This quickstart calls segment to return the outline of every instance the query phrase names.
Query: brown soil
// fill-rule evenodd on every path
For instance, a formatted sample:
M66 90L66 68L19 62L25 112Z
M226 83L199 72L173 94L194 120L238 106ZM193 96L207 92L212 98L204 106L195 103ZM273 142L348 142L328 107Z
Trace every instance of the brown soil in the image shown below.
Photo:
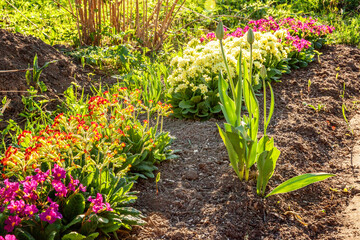
M360 49L340 45L324 47L320 62L314 62L306 68L295 71L289 75L284 76L282 82L273 85L276 100L275 113L268 131L275 139L276 144L281 153L275 173L269 183L269 190L286 180L300 174L312 172L322 172L335 173L335 177L288 194L276 195L264 200L256 195L256 184L254 180L247 182L240 182L229 165L226 149L218 133L215 120L203 122L172 120L166 121L166 127L176 139L173 148L180 150L178 159L162 163L159 167L161 178L157 195L154 179L140 180L136 187L139 193L135 207L145 213L148 225L136 228L128 239L342 239L340 229L343 225L342 212L353 196L360 191L351 188L349 180L352 176L350 161L345 161L355 142L342 115L341 107L344 101L348 109L347 115L349 119L357 112L360 86ZM326 107L318 112L303 103L315 105L322 104ZM345 85L344 100L341 96L344 81ZM308 90L308 80L312 81ZM345 187L349 192L344 192Z
M89 79L86 72L78 65L72 62L70 58L64 55L56 49L40 40L31 36L26 36L19 34L13 34L0 28L0 71L7 70L27 69L30 63L31 68L36 53L38 57L38 64L41 68L47 62L54 60L59 60L55 63L51 64L43 70L40 80L44 82L48 89L45 95L50 99L56 99L70 86L71 82L76 82L80 85L85 86L89 85ZM0 73L0 100L5 96L12 101L6 109L4 113L4 120L16 117L24 108L20 97L27 94L26 91L29 88L26 83L25 72L5 73ZM57 102L53 102L49 105L56 106ZM6 123L3 120L3 125ZM0 124L0 129L2 128Z

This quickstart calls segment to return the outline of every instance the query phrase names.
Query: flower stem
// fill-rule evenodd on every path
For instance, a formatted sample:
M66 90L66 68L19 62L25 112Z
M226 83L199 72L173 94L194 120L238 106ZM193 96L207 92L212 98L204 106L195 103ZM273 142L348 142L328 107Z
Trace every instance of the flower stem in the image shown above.
M226 71L227 69L228 80L230 84L232 93L234 99L236 98L234 85L233 80L231 76L227 61L224 50L223 46L222 39L220 39L220 44L222 55L225 63Z

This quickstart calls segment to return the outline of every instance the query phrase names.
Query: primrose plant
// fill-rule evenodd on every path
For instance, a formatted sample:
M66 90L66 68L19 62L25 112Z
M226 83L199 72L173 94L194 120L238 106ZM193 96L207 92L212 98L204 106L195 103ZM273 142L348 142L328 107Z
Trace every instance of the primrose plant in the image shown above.
M266 132L274 110L274 95L270 84L268 83L271 94L270 110L267 117L266 88L265 79L267 75L266 69L262 68L260 74L263 82L264 96L264 130L262 139L258 140L259 121L260 117L259 104L252 86L253 82L252 76L253 72L252 65L252 45L254 41L254 34L251 28L247 33L247 40L250 45L250 56L249 65L242 57L241 49L239 55L237 72L238 76L236 84L229 70L222 41L224 34L222 22L219 22L216 32L216 36L220 41L220 46L228 77L227 82L220 71L218 85L221 104L221 108L226 120L223 131L218 125L219 132L228 152L230 163L240 180L248 181L249 177L249 172L252 166L256 165L258 171L257 184L257 194L266 198L275 194L284 193L296 190L315 182L323 180L334 175L323 173L314 173L301 175L288 180L278 186L271 192L265 196L266 187L275 170L277 160L280 155L280 151L274 146L274 139L269 137ZM241 115L242 103L244 100L248 115Z
M120 214L112 208L101 193L92 193L88 192L85 186L66 172L65 169L56 164L55 167L44 172L39 169L35 169L36 174L27 177L22 181L11 182L8 178L4 182L5 187L0 188L0 225L4 227L0 231L0 235L12 235L14 240L16 238L29 240L36 239L42 240L57 239L94 239L100 235L108 236L108 233L117 231L122 225Z

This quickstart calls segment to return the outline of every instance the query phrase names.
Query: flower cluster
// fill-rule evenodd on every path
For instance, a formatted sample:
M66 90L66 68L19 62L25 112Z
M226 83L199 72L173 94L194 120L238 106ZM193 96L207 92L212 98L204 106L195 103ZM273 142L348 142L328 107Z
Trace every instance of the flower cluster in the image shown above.
M55 167L43 173L40 169L35 169L36 175L26 176L25 180L18 182L10 182L8 178L4 180L5 187L0 188L0 203L1 205L0 212L8 216L4 222L4 230L11 232L25 220L34 220L33 216L38 214L41 221L52 224L59 219L62 219L62 215L59 210L59 204L48 197L48 193L54 191L58 199L65 199L80 191L85 192L87 188L71 177L71 179L67 186L65 185L66 171L55 163ZM105 210L111 210L110 205Z
M9 146L0 162L4 166L2 178L4 178L14 175L21 179L32 174L36 168L40 167L44 163L48 163L61 165L67 168L82 168L81 159L86 159L89 163L98 164L97 167L101 168L110 164L114 167L120 167L124 175L130 168L130 166L123 166L133 143L132 137L139 135L137 134L145 135L142 152L146 150L150 151L156 147L157 136L150 126L149 121L141 123L137 118L139 113L148 112L156 112L161 116L168 116L171 112L171 105L160 103L157 104L150 102L145 106L140 99L141 95L141 90L136 90L132 92L125 88L118 88L115 92L111 94L107 91L100 96L95 96L90 99L87 104L88 113L84 114L79 114L67 117L63 114L59 114L54 120L54 123L50 126L36 134L29 131L25 131L18 136L18 147ZM54 188L58 190L57 196L61 197L67 194L60 182L54 181ZM98 156L91 153L93 149L104 153L101 162L97 161ZM56 171L60 178L65 173ZM150 138L155 139L154 143L145 140Z
M170 65L175 68L168 80L171 87L169 93L185 92L188 88L193 92L199 90L202 94L206 94L208 90L207 83L217 79L218 73L221 71L226 74L225 66L220 51L218 41L210 41L204 45L200 43L194 47L189 47L184 50L183 57L174 57ZM268 32L264 33L258 32L255 33L255 41L253 45L253 51L254 69L256 73L262 66L271 67L276 66L282 59L286 58L290 49L284 46L280 43L278 38L281 34L285 34L285 31L280 31L275 34ZM245 35L239 38L229 37L224 40L224 48L226 52L227 59L232 77L235 76L237 61L240 51L241 46L243 60L249 61L250 55L250 50ZM255 74L255 84L258 84L259 75Z
M95 199L94 199L90 196L88 199L88 201L92 203L91 205L92 207L92 211L95 213L97 213L104 210L109 211L113 211L109 203L105 202L104 204L103 200L103 196L99 193L97 193L97 195Z
M311 41L316 41L317 39L326 37L326 35L330 34L334 31L334 27L329 26L325 25L320 25L317 20L310 17L308 18L301 18L297 19L293 18L287 18L281 19L277 21L271 17L267 19L262 19L249 21L247 25L243 28L238 28L234 31L232 33L226 34L225 38L230 37L242 37L247 32L249 28L252 28L254 32L270 32L274 33L280 30L284 30L287 32L283 38L280 38L280 41L288 46L292 46L294 50L300 52L305 49L308 49L311 45ZM205 37L199 38L202 43L206 40L211 41L215 39L215 33L208 33Z

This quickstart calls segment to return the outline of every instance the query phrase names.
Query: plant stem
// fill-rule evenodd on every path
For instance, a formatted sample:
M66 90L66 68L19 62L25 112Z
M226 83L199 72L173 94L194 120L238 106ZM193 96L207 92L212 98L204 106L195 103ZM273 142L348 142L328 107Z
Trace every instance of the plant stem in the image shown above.
M265 79L263 79L263 93L264 97L263 95L264 99L264 117L263 115L264 119L264 136L266 136L267 125L266 124L267 119L266 110L266 90Z
M245 181L248 181L249 175L249 169L247 168L245 168Z
M239 177L241 181L243 180L244 176L244 164L242 164L240 171L240 177Z
M234 99L236 98L234 84L230 74L230 72L227 61L224 50L223 46L222 39L220 39L220 45L222 54L225 64L227 72L228 78L229 83L230 83L232 94Z
M161 115L161 122L160 133L162 133L163 125L163 115Z

